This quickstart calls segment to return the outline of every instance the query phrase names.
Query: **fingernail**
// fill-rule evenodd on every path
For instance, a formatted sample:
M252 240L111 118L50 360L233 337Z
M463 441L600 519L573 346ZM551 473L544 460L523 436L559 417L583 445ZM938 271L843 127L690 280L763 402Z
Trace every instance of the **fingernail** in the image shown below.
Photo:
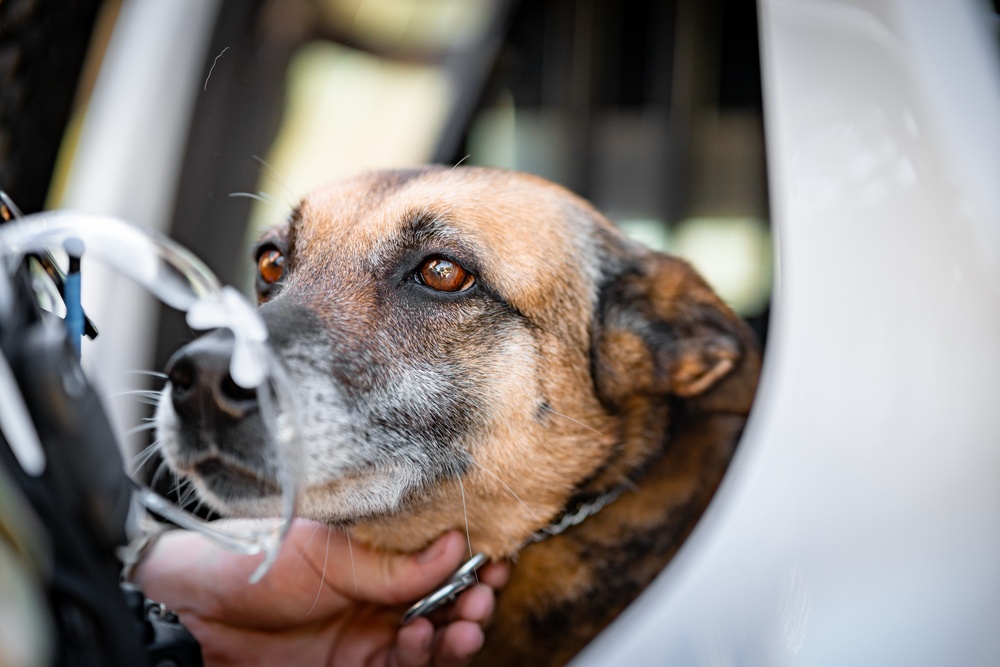
M447 537L441 537L422 552L420 552L417 559L419 563L425 564L437 559L446 551L448 541Z

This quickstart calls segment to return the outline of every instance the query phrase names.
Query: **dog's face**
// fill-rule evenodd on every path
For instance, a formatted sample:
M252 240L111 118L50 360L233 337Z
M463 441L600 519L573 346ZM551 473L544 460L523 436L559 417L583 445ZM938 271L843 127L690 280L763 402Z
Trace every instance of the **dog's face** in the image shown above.
M669 426L662 417L676 400L721 394L746 345L743 327L686 264L632 245L589 205L556 185L525 175L488 169L432 169L374 173L333 185L304 199L285 225L266 234L257 247L259 311L295 389L305 444L300 514L349 527L364 540L392 549L416 550L447 529L468 530L474 548L495 557L510 554L562 510L569 499L589 486L622 484L662 441ZM157 417L160 443L170 465L193 480L203 498L223 513L262 516L279 512L274 458L252 396L234 385L226 374L229 342L218 332L196 341L175 355Z

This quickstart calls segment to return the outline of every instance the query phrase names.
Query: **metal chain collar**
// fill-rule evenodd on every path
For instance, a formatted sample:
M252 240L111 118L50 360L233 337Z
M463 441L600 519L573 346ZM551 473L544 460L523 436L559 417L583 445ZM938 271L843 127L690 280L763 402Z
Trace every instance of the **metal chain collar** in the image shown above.
M606 506L618 498L624 490L621 486L599 496L588 502L581 503L574 511L565 513L560 520L543 528L531 535L528 539L527 544L536 543L560 534L572 527L578 525L588 518L598 513Z

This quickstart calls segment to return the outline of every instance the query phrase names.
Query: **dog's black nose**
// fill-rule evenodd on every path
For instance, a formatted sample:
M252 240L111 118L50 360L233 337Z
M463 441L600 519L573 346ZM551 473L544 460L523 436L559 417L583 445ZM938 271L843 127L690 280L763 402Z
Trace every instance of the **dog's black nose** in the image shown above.
M234 340L220 331L197 339L177 351L167 363L166 373L171 384L171 399L176 412L182 417L209 419L211 414L238 420L257 408L256 392L252 389L245 389L234 382L229 371Z

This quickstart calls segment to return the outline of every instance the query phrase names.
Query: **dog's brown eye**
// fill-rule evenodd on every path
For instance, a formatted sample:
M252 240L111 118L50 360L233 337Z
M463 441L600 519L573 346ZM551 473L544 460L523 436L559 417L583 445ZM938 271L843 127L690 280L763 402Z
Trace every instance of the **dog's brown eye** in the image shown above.
M458 264L443 258L438 258L427 261L420 267L419 274L421 282L435 290L447 292L457 292L470 288L475 282L475 277Z
M263 252L258 259L258 268L261 279L267 284L270 285L277 283L283 276L285 263L285 257L277 248L271 248Z

